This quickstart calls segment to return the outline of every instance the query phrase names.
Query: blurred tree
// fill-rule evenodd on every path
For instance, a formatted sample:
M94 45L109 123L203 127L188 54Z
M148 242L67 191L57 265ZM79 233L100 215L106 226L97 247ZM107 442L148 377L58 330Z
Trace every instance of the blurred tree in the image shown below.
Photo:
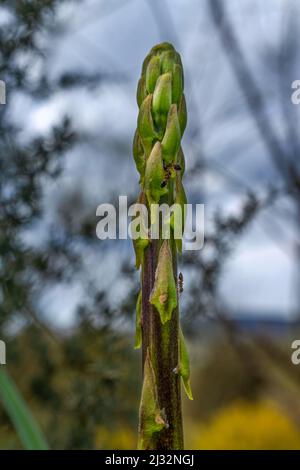
M43 252L37 250L29 250L24 243L22 235L25 229L36 221L41 215L43 185L46 179L56 177L61 169L61 158L66 149L75 143L76 138L68 118L57 124L47 136L36 136L24 138L21 134L22 130L15 125L11 117L11 107L14 101L14 96L20 93L34 97L38 97L42 89L45 93L52 85L42 73L43 51L39 45L38 36L53 23L57 1L25 1L5 2L1 6L1 14L7 19L1 28L0 39L0 77L6 82L7 104L0 107L0 130L2 138L0 145L0 196L1 200L0 215L1 232L0 237L0 245L1 265L0 269L1 289L0 314L0 335L5 336L4 326L20 317L40 322L33 301L33 287L37 275L62 276L62 267L58 259L69 254L67 247L58 245L53 241ZM33 65L40 65L38 74L32 72ZM56 258L54 263L53 254Z
M10 351L10 368L25 398L44 431L51 449L93 449L98 446L101 438L100 428L106 429L104 436L113 429L120 427L124 423L134 434L137 424L137 416L139 381L138 373L132 374L138 366L138 359L128 338L104 328L96 328L85 318L69 337L61 339L62 348L58 348L51 338L41 335L34 326L25 329L11 340L9 347ZM20 444L6 416L0 406L0 448L19 448Z
M35 322L41 324L42 318L38 310L37 301L47 282L60 282L64 279L69 279L79 267L81 260L73 242L79 234L87 243L95 233L94 221L80 216L80 192L74 193L71 201L61 201L59 218L64 227L58 227L58 220L48 231L47 240L29 247L24 240L25 231L42 221L44 213L44 190L48 180L58 177L62 171L64 154L81 141L83 137L81 130L73 128L70 119L67 115L46 135L24 135L23 129L16 125L12 111L15 97L21 94L35 100L41 100L61 89L85 87L92 83L96 84L108 78L104 71L100 74L89 74L76 70L66 71L59 76L50 78L47 73L47 47L41 38L48 33L46 45L50 43L51 34L63 34L56 24L56 11L62 3L53 0L35 1L20 0L11 2L5 1L1 3L1 13L4 19L0 34L0 78L6 82L7 104L0 107L0 130L2 138L0 145L0 196L1 200L0 213L0 254L2 262L0 268L1 289L0 304L0 335L5 336L5 326L18 319ZM74 227L72 209L74 213L74 197L77 198L76 215L80 222ZM98 288L95 289L92 295L98 295Z
M85 87L106 78L102 75L88 75L75 70L50 79L46 73L47 49L41 38L46 34L63 34L56 26L56 11L63 2L55 0L31 1L1 1L0 12L3 19L0 34L0 77L6 83L7 104L0 106L0 203L0 337L7 341L8 364L22 391L38 417L52 448L94 448L95 426L108 422L110 426L122 419L135 424L136 403L130 404L138 394L134 391L137 379L133 379L130 364L134 364L131 355L131 349L125 337L116 335L111 326L121 313L108 304L105 293L94 284L86 286L89 291L88 301L80 306L74 329L67 338L57 334L52 324L46 324L38 305L38 300L47 283L67 281L77 272L82 261L72 242L78 233L88 242L94 232L93 223L85 220L74 230L68 213L64 219L66 223L62 234L55 225L50 231L47 241L29 246L25 242L23 233L43 219L43 189L49 180L57 177L62 171L64 154L82 140L81 129L74 129L68 115L57 123L47 135L24 135L23 129L15 124L12 109L15 97L20 94L33 100L42 100L58 90L73 87ZM19 445L13 433L5 430L11 429L7 418L1 409L0 420L3 447L15 447ZM132 314L133 306L126 299L122 311ZM122 389L132 390L127 399L124 395ZM124 357L124 363L120 364L119 357Z

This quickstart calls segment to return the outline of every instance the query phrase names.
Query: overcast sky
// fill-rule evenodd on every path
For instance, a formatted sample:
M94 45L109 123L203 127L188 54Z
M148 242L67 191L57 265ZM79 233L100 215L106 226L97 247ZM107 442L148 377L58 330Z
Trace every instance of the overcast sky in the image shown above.
M16 98L14 104L15 117L22 125L25 133L44 132L64 114L70 114L74 123L92 136L92 144L79 146L67 155L65 169L59 180L46 188L47 213L43 227L39 227L36 236L40 240L47 231L47 222L55 219L60 199L78 185L83 188L89 210L94 214L99 203L106 202L112 193L135 195L138 190L138 178L130 152L137 114L135 91L143 59L154 44L164 41L171 41L182 56L186 78L185 90L189 111L189 122L184 141L187 169L202 155L210 168L203 177L186 185L187 195L195 202L205 202L207 222L218 207L228 214L237 212L241 205L241 197L250 188L258 194L263 193L266 183L280 183L269 154L247 109L244 98L232 71L216 30L208 13L206 0L97 0L81 2L86 6L71 4L60 9L59 20L66 32L52 41L47 62L48 72L54 77L60 72L79 69L110 74L123 80L104 81L94 89L58 92L48 100L34 104L21 97ZM239 311L290 316L296 307L296 270L294 248L295 231L292 224L283 224L279 210L294 210L286 200L281 200L276 208L261 214L238 244L232 257L225 267L222 285L222 295L230 306ZM277 101L279 73L272 69L272 54L279 48L287 17L287 7L294 8L297 2L280 0L226 0L225 4L246 58L267 102L268 110L279 137L285 138L286 124L282 118ZM58 308L63 312L61 325L69 322L82 293L76 282L72 286L53 287L40 302L50 316ZM116 256L111 253L99 256L94 248L86 252L86 265L92 267L96 275L109 285L119 267ZM291 82L300 76L287 78L286 90L290 89ZM123 253L127 253L129 244L124 242ZM197 132L196 138L192 138L192 132Z

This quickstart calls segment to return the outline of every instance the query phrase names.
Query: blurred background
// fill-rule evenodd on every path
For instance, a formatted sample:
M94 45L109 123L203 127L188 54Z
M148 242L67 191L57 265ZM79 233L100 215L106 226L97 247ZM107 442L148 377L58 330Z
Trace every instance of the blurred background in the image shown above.
M186 160L185 186L189 202L205 204L205 246L200 252L185 252L179 262L184 278L184 292L181 298L181 315L191 357L193 402L184 401L186 448L191 449L300 449L300 367L291 363L291 341L300 338L300 146L299 127L300 107L291 103L291 83L299 78L300 53L299 34L300 8L298 0L96 0L6 0L0 1L0 79L6 82L6 105L0 105L0 339L7 343L7 370L30 407L52 449L135 449L141 378L141 356L133 348L135 304L140 280L134 269L134 255L130 240L98 240L96 236L96 208L101 202L116 203L119 195L126 195L132 203L138 195L138 177L130 150L138 112L135 96L142 61L153 45L163 41L171 41L182 56L189 121L183 143ZM4 408L0 405L0 449L14 449L23 446Z

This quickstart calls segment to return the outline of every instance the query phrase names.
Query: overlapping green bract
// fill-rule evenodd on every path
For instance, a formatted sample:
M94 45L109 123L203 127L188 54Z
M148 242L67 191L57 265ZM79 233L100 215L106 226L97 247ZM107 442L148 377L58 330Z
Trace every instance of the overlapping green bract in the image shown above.
M171 319L173 311L177 306L178 302L177 297L177 291L174 276L172 262L172 257L169 245L169 241L165 240L163 243L159 253L158 265L157 266L154 286L151 295L150 301L156 308L159 313L162 324L164 324Z
M181 376L182 378L185 391L190 400L193 400L193 397L190 384L190 374L189 357L187 349L185 344L185 340L181 329L180 327L179 344L179 357L178 372Z
M145 249L147 248L150 242L148 232L144 222L145 222L142 214L138 214L140 215L132 219L132 227L134 227L136 231L139 235L137 239L133 239L133 244L135 253L136 261L135 265L138 270L143 263L144 253ZM145 205L146 201L146 195L142 190L137 201L137 205Z
M137 101L139 108L138 122L133 144L133 153L137 169L140 175L140 183L148 189L147 196L149 204L159 202L160 197L166 194L166 189L160 192L158 188L154 188L154 198L151 189L153 176L153 172L160 181L159 187L164 178L163 173L164 169L178 163L182 169L184 165L184 157L180 145L187 121L187 115L185 99L183 91L184 80L181 60L179 55L171 44L163 43L154 47L144 61L137 91ZM161 142L161 146L157 147L156 142ZM156 172L153 168L155 160ZM172 177L176 175L173 170ZM154 185L158 182L156 178ZM150 154L154 152L154 157Z
M168 426L164 411L160 409L157 392L156 380L154 371L150 356L149 349L147 352L144 368L144 376L140 408L140 413L141 421L143 424L140 429L139 435L138 448L142 450L153 449L153 441L155 438L155 434Z
M142 290L140 290L137 301L136 306L136 326L135 343L134 347L135 349L139 349L141 347L142 343L142 338L141 319L142 299Z

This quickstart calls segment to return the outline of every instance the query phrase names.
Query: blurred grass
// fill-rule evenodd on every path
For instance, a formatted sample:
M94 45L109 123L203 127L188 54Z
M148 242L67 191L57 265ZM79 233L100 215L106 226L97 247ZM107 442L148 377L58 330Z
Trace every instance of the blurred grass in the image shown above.
M48 449L48 445L40 429L31 412L19 392L13 381L6 370L1 366L0 373L0 399L13 424L18 435L23 445L26 450L44 450Z

